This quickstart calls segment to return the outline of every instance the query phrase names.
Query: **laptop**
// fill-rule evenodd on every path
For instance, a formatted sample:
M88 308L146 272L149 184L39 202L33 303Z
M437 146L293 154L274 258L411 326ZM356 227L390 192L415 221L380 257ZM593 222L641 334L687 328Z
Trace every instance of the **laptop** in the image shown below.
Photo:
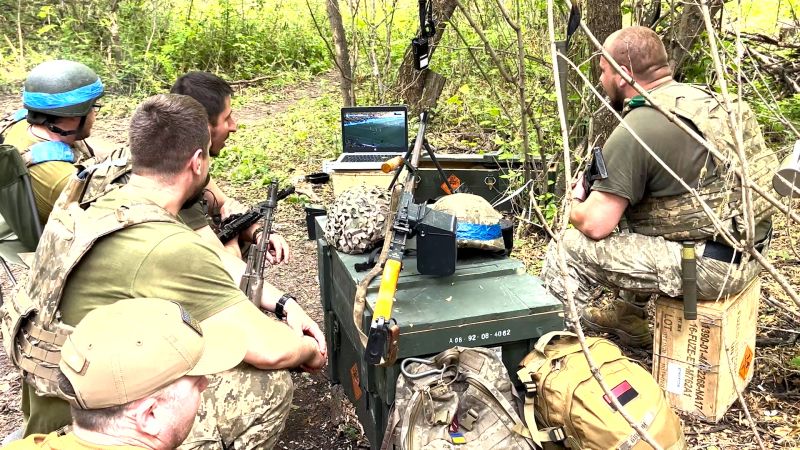
M408 131L407 108L404 104L393 106L379 106L345 107L341 109L342 140L343 146L342 153L337 160L331 163L328 167L333 170L370 170L379 169L383 162L396 156L404 154L408 148Z

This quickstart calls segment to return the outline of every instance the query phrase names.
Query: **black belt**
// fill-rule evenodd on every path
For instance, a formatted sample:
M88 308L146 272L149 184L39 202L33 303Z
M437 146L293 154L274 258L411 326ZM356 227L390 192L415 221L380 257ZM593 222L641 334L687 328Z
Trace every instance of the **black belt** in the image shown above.
M706 245L703 253L703 257L734 264L739 264L741 261L741 253L729 246L715 241L706 241ZM771 236L771 232L766 237L754 245L755 250L761 253L769 241Z

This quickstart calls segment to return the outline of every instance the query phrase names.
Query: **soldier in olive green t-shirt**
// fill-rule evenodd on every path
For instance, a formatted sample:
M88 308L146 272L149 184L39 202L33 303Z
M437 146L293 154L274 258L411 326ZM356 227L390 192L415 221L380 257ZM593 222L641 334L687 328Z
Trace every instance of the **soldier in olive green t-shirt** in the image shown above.
M36 204L42 225L46 223L53 206L75 170L73 164L94 155L92 151L83 141L89 137L99 108L97 100L104 95L104 86L95 72L84 64L67 60L51 60L39 64L29 72L23 85L22 102L27 112L25 120L19 121L3 133L4 143L14 146L27 160ZM46 150L32 158L31 146L45 142L69 146L73 155L65 155L57 145L57 151Z
M51 347L27 336L66 331L64 326L75 324L91 309L129 297L163 297L180 303L201 325L239 330L229 338L243 340L247 350L242 365L214 376L201 396L202 407L184 444L187 448L273 448L291 405L293 386L287 368L319 370L326 362L327 349L323 332L291 295L266 282L252 302L247 300L220 259L222 253L204 243L200 236L178 221L177 215L182 205L194 202L208 182L209 156L208 117L200 104L184 95L156 95L139 106L131 119L130 144L133 166L129 183L99 197L85 210L72 204L55 212L43 232L27 284L14 300L17 307L32 307L40 313L24 317L11 317L11 331L21 326L31 332L14 334L19 349L27 345L40 351L27 353L14 352L15 363L27 371L23 405L29 414L26 434L51 432L69 422L64 402L40 398L31 392L31 386L55 396ZM275 314L268 317L258 309Z
M709 91L674 82L665 47L659 36L647 27L633 26L611 33L603 47L621 67L622 73L618 72L604 56L600 58L601 83L612 107L620 112L625 122L615 129L604 144L602 153L608 173L607 179L595 181L590 190L580 181L574 185L569 220L573 228L567 229L557 245L549 245L541 275L551 292L564 302L570 297L576 302L584 325L596 331L615 334L624 345L647 347L653 342L645 307L652 293L675 298L683 296L681 261L684 244L696 253L696 293L698 299L711 299L740 292L757 276L761 266L753 259L745 263L734 249L717 241L716 225L698 205L694 192L706 202L730 202L737 214L735 180L725 183L724 166L715 164L706 148L640 95L637 88L647 91L656 104L681 113L679 121L695 130L717 130L722 140L735 142L725 119L708 112L719 107L717 98ZM748 153L765 145L755 120L742 123ZM587 307L599 285L619 293L609 308ZM756 249L761 252L768 244L770 221L766 213L756 228ZM719 219L725 228L736 229L735 216L731 214ZM566 273L562 271L559 254L566 255ZM750 110L742 101L741 111Z
M179 223L152 222L136 225L119 231L99 240L91 249L68 278L60 308L65 323L74 326L90 311L100 306L113 303L122 299L137 297L152 297L178 300L195 319L202 321L227 307L248 299L233 283L214 250L189 228ZM35 395L27 384L23 384L24 411L27 417L25 434L49 432L69 424L71 420L68 403L60 399ZM140 201L147 198L147 194L132 197L130 189L117 189L96 202L87 212L99 215L132 202L135 198ZM176 264L180 264L180 270L176 270Z
M75 175L76 169L72 163L61 161L49 161L31 166L28 170L31 178L31 184L41 223L45 224L54 204L67 184L70 177ZM35 136L30 133L30 125L25 121L20 121L9 128L4 134L4 144L12 145L19 150L24 150L37 143L46 141Z

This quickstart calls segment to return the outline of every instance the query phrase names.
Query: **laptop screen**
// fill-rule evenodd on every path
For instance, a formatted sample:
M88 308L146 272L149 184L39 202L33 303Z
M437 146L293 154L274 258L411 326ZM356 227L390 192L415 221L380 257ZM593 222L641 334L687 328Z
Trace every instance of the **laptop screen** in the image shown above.
M408 135L407 108L403 105L398 106L346 107L341 109L343 153L377 153L381 152L392 153L402 153L406 151L408 146Z

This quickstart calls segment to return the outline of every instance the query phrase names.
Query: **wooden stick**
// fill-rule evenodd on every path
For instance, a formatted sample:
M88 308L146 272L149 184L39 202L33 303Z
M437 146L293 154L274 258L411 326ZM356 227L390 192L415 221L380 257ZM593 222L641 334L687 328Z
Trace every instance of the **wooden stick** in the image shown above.
M734 134L736 152L741 166L741 179L749 179L749 166L745 152L741 127L741 120L738 120L730 99L726 78L720 60L716 40L716 35L712 25L707 0L700 0L700 7L708 36L710 47L710 55L714 65L721 91L722 98L727 112L728 121ZM746 183L742 183L742 192L743 216L745 224L745 242L751 246L755 241L755 219L751 189Z
M564 281L568 311L565 320L575 332L591 372L605 394L611 401L615 410L624 418L643 440L656 449L662 449L652 438L630 415L621 404L605 382L586 343L572 290L568 282L568 274L565 251L562 238L556 242L558 254L557 259ZM547 0L548 30L550 42L550 49L554 79L556 100L558 109L564 155L565 173L570 173L570 151L567 130L565 107L562 101L561 88L557 66L558 53L556 48L555 39L553 11L553 0ZM566 231L569 218L569 210L573 201L571 195L566 203L566 210L562 219L561 236ZM570 191L569 177L565 176L566 192Z
M763 441L757 428L757 425L750 412L746 402L741 392L737 387L737 375L735 372L735 366L731 358L730 352L731 352L730 346L725 345L725 337L723 332L722 340L723 338L723 346L728 364L728 371L732 381L732 385L736 393L740 405L745 414L751 429L755 437L760 449L765 450L765 446Z

